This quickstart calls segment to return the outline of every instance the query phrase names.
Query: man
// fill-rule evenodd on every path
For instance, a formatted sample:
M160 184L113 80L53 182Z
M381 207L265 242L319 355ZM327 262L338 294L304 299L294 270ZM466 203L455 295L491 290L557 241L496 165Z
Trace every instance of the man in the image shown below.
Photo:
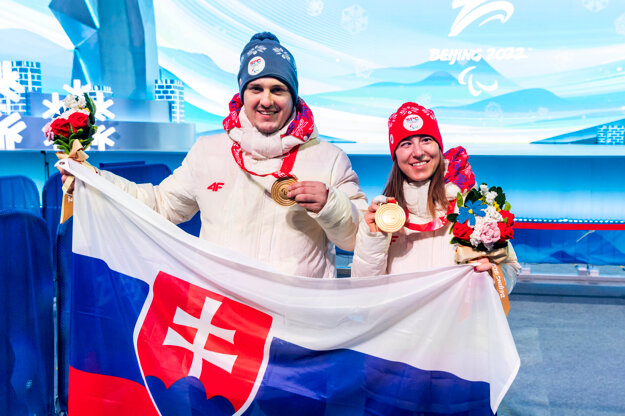
M223 121L225 133L199 138L178 168L158 186L133 183L103 170L102 175L173 222L178 223L187 221L200 209L202 223L200 238L245 254L288 274L324 278L335 277L334 257L331 242L346 250L353 250L361 212L367 208L366 198L359 187L358 179L345 153L333 145L319 140L311 111L298 96L297 72L294 59L273 34L265 32L254 35L241 54L241 64L238 76L240 93L235 95L230 104L230 115ZM275 182L290 177L298 181L283 188L281 196L279 189L283 182ZM288 206L291 198L296 204Z

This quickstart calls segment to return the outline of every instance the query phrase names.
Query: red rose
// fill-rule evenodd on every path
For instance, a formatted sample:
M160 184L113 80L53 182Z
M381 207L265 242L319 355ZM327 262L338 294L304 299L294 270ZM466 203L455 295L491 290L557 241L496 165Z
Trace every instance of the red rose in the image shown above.
M499 228L501 237L499 241L504 242L514 237L514 229L509 225L505 223L501 222L499 222L498 224L497 222L498 228ZM513 214L509 214L512 215L513 217Z
M453 228L453 235L458 238L462 240L469 240L471 235L472 234L474 230L466 224L467 220L463 223L455 223L454 227Z
M55 135L58 135L63 137L68 138L70 134L70 125L68 120L61 118L57 118L50 124L50 128Z
M515 218L514 214L513 214L506 210L500 210L499 212L502 216L505 221L506 217L508 219L507 224L508 226L512 227L514 224L514 218Z
M75 132L80 129L85 129L88 125L88 120L89 116L88 115L81 112L76 112L71 114L68 118L68 122L70 123L73 128Z

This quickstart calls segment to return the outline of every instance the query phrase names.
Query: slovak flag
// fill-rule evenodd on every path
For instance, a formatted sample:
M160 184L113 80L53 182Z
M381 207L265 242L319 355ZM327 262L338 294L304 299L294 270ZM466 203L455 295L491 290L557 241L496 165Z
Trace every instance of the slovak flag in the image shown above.
M491 277L484 273L475 273L469 265L399 275L353 279L314 279L281 274L256 261L187 234L103 178L67 158L58 163L76 176L73 233L73 262L69 391L69 415L130 415L401 415L494 415L519 368L520 360Z

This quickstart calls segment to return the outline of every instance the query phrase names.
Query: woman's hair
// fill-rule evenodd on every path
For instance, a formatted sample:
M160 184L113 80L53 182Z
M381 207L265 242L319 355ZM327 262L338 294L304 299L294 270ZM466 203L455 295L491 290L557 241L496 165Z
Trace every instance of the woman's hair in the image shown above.
M445 190L445 184L444 180L445 172L445 159L440 149L440 161L430 180L430 185L428 191L428 209L432 217L435 218L437 209L445 209L447 206L447 200ZM400 206L405 210L407 206L404 194L403 187L404 181L409 180L399 167L397 162L397 158L394 158L393 165L388 179L382 195L395 198Z

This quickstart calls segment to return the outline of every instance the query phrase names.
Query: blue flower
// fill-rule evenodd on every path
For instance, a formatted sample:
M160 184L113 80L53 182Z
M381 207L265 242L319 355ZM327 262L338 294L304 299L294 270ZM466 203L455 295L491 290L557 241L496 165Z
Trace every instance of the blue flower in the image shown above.
M472 201L465 201L465 207L459 207L459 214L457 218L457 222L462 223L469 220L469 226L474 226L476 222L475 216L485 217L485 210L488 206L484 204L478 200L474 202Z

